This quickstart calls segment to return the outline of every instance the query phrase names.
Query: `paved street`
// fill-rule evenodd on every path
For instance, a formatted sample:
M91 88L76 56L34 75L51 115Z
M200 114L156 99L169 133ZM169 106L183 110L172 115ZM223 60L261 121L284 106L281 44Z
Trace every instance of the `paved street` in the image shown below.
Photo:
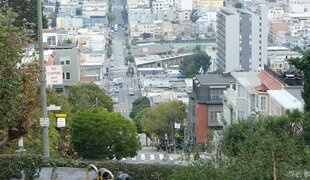
M113 88L115 88L119 91L117 96L118 102L114 106L115 112L119 112L123 115L128 118L132 107L132 103L138 94L138 92L131 96L129 94L129 89L132 88L135 90L137 89L137 83L136 76L131 77L126 75L128 67L125 63L125 58L127 54L125 46L125 38L124 34L123 21L121 15L122 9L121 0L116 0L113 4L113 11L116 16L116 19L114 23L119 25L118 30L113 32L112 35L113 40L112 51L113 57L111 61L107 62L106 66L109 67L109 77L105 81L105 85L108 91ZM110 84L110 80L116 78L123 78L124 82L122 85L113 86Z
M125 158L120 161L122 162L127 163L131 163L148 164L173 164L176 157L175 154L167 154L161 151L157 151L155 148L151 147L143 147L142 150L139 151L137 156L132 158Z

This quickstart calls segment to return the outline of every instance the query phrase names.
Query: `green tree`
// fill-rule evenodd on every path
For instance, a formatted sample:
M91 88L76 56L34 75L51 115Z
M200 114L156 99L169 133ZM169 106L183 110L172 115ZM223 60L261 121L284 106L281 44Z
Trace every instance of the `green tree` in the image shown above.
M0 148L5 147L8 143L25 135L36 121L38 119L39 109L39 96L38 92L39 78L38 63L35 61L29 64L22 64L21 60L23 56L23 48L27 45L28 33L27 29L21 26L16 28L15 24L17 19L17 14L10 8L2 2L0 4L0 79L0 144Z
M132 111L130 113L129 117L133 119L135 118L138 113L142 111L146 108L150 107L150 102L148 98L144 96L142 97L141 97L135 100L132 104Z
M174 121L176 123L183 123L186 116L186 106L183 102L179 101L170 101L168 102L162 103L158 105L151 107L150 111L146 112L148 113L143 113L143 118L142 116L141 123L143 128L146 133L151 134L156 134L160 137L164 137L162 136L166 133L170 136L168 137L173 137L171 129L172 129Z
M241 9L243 6L244 5L240 2L236 2L234 5L235 8Z
M10 7L14 10L14 12L18 14L18 15L13 23L14 23L15 26L20 27L26 27L26 28L31 30L32 31L31 34L34 39L37 39L37 0L9 0L11 1L4 0L0 0L0 7L4 2L8 2ZM48 22L45 16L42 15L43 27L44 28L48 28Z
M149 112L150 108L145 108L137 114L134 118L133 121L137 129L137 132L140 133L144 133L143 127L141 123L141 120L144 114Z
M296 46L291 50L298 52L302 54L304 53L304 49L303 51L302 48L300 46Z
M306 112L310 112L310 50L306 50L308 51L305 51L302 58L292 58L288 60L290 64L295 66L298 69L303 71L304 77L304 85L302 95L304 102L305 102L304 109Z
M204 52L200 50L197 50L193 55L185 57L184 58L181 63L181 67L180 68L182 73L187 77L192 77L196 74L198 74L201 70L205 73L208 69L211 63L210 60L210 56L209 56Z
M111 23L115 21L116 19L116 15L113 13L107 13L107 18L109 23Z
M77 153L81 156L85 158L118 159L129 157L133 157L138 153L136 152L140 149L140 145L135 126L132 122L122 116L118 113L110 113L105 110L95 109L90 109L86 111L80 111L73 115L72 131L72 140L73 146Z
M107 92L99 88L100 87L93 83L80 83L79 85L75 86L71 86L70 88L68 100L72 109L73 113L79 111L77 110L81 110L91 108L96 106L97 107L105 108L110 112L114 111L113 110L113 105L112 100L107 94Z
M82 15L82 8L77 8L76 11L76 15L78 15L78 16Z
M296 112L291 112L284 116L253 119L241 120L237 123L233 124L224 131L223 138L221 145L221 150L226 158L222 163L223 169L222 173L223 178L228 177L231 179L252 179L258 177L262 179L270 179L276 176L281 179L286 179L289 172L299 172L301 173L308 170L309 155L306 155L303 145L297 140L301 137L299 128L300 128L302 121L301 113Z

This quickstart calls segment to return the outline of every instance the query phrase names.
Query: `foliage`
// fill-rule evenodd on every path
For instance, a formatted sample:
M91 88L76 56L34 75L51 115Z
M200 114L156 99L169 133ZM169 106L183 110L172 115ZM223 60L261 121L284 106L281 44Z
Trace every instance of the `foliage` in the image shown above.
M197 48L196 52L193 55L185 57L184 58L181 63L181 72L187 77L192 77L196 74L197 74L202 70L204 74L208 69L211 63L210 62L210 56L209 56L204 52Z
M298 52L302 54L304 53L304 51L300 46L296 46L291 50Z
M234 7L239 9L243 8L243 4L240 2L236 2L234 5Z
M85 158L116 159L120 159L126 157L134 157L137 153L140 147L139 141L137 135L136 129L133 123L129 121L118 113L110 113L105 110L95 109L90 109L90 110L78 112L73 115L72 131L72 140L73 146L76 151L80 155Z
M126 8L124 8L124 10L122 12L122 18L125 24L128 24L128 12Z
M68 132L69 130L68 126L62 130L63 134L62 140L60 139L62 134L60 133L60 129L56 127L56 119L55 114L59 113L63 113L70 117L71 117L71 108L67 100L63 94L57 94L54 89L47 89L47 104L49 105L53 104L57 106L61 106L61 111L48 111L48 117L50 118L49 133L49 143L51 157L52 156L64 155L71 156L74 154L70 142L70 136ZM42 140L42 130L40 126L38 121L31 129L28 134L24 136L24 146L27 151L32 153L39 154L43 151ZM60 145L64 145L63 146L62 150L60 154ZM68 118L66 120L67 126L70 118Z
M137 129L137 132L140 133L144 133L143 127L141 123L141 120L144 114L147 113L149 113L147 112L151 109L149 108L145 108L137 114L134 118L133 121Z
M145 132L151 134L155 133L159 136L163 136L165 133L169 134L169 137L172 137L171 133L171 128L173 124L173 122L180 123L184 122L184 120L186 116L186 106L183 102L179 101L170 101L151 107L151 108L147 113L143 113L143 115L141 121L142 126Z
M111 47L109 46L108 46L106 54L109 59L112 55L112 51L113 52Z
M135 100L132 104L132 111L130 113L129 117L133 119L137 116L137 114L146 108L150 107L150 102L148 98L144 96L142 97L141 97Z
M115 21L116 19L116 15L113 13L107 13L107 18L109 23L111 23Z
M202 162L191 164L185 168L180 171L173 171L175 172L171 174L168 179L173 180L178 180L201 179L221 179L218 170L214 166L211 161L209 161L203 162L202 160Z
M31 30L32 32L31 34L33 35L34 39L37 39L37 13L37 1L35 0L26 0L28 1L22 0L12 0L8 1L4 0L0 0L0 4L4 2L9 2L9 6L14 10L14 12L18 14L18 15L13 23L15 26L20 27L25 27L26 24L26 28ZM45 16L42 15L43 27L44 28L48 28L47 22L48 24L48 22Z
M306 112L310 112L310 50L306 50L308 51L305 51L302 58L296 57L298 58L291 58L288 60L290 64L295 66L298 69L303 71L304 75L304 85L302 95L303 99L305 103L304 105L304 109Z
M222 177L229 177L229 179L255 179L258 177L262 179L270 179L274 176L273 171L281 179L286 179L289 172L302 172L307 170L310 156L306 154L305 147L298 141L300 136L300 129L302 126L302 118L301 113L294 111L284 116L242 120L237 123L233 124L224 131L223 138L221 145L221 150L226 158L220 166L223 171Z
M96 84L92 83L81 83L76 86L72 86L70 87L68 101L72 109L71 109L73 113L79 111L77 110L82 110L92 108L92 107L105 108L110 112L114 111L113 110L113 106L112 99L106 94L108 93L101 89Z
M81 161L64 158L53 158L49 159L41 156L36 156L29 154L24 155L12 155L14 156L2 155L0 157L0 179L4 179L19 178L22 176L20 172L24 170L26 176L25 179L28 180L35 179L36 174L36 170L45 167L63 167L86 168L89 164L93 164L99 168L106 168L111 171L115 175L120 172L124 172L128 174L133 179L145 180L149 180L168 179L169 176L175 172L185 172L187 167L172 165L143 164L128 164L115 161L97 161L93 162L89 161Z
M0 67L0 118L0 148L2 148L10 142L26 134L34 123L38 117L39 109L39 100L37 90L38 90L39 78L38 63L35 61L29 64L21 64L23 48L26 45L28 32L25 28L14 26L17 15L12 10L2 3L0 9L0 60L1 58Z
M80 16L81 14L82 16L82 8L76 8L76 15Z

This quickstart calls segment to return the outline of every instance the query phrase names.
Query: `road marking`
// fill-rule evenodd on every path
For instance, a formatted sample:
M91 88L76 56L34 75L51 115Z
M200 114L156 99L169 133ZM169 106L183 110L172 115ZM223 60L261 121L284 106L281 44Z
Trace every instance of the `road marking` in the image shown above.
M141 160L145 160L145 154L141 154L140 158L141 156Z
M163 154L159 154L159 158L161 161L164 157L164 155Z
M150 160L154 160L155 158L154 154L151 154L150 156Z

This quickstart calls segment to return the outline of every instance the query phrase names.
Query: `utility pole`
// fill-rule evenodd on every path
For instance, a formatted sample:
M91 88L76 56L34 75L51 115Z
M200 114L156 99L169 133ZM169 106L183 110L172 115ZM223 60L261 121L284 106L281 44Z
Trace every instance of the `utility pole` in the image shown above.
M43 26L42 17L42 7L41 0L37 0L37 22L38 30L37 34L38 38L39 58L40 70L40 86L41 104L42 118L45 120L49 121L47 116L46 101L46 87L45 74L44 63L43 44L43 35L42 30ZM48 124L42 127L43 137L43 148L44 154L43 152L44 157L48 157L50 156L49 149L48 127Z

